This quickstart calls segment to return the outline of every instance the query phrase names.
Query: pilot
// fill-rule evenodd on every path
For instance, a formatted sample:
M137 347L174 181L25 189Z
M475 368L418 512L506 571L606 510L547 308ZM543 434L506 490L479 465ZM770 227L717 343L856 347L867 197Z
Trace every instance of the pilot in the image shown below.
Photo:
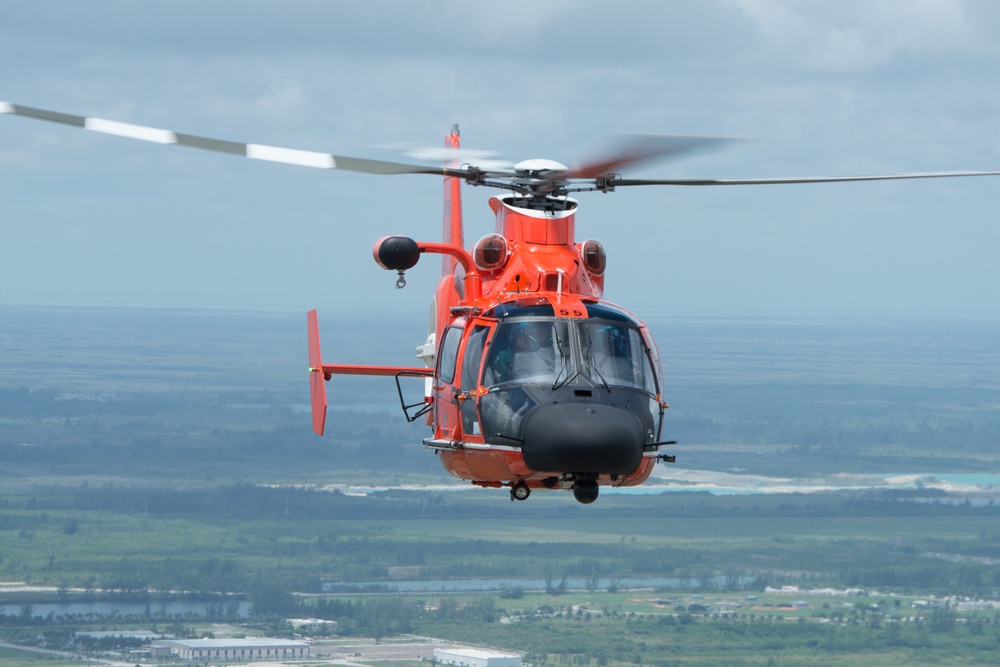
M512 353L510 367L510 377L515 380L550 374L554 368L554 356L550 345L544 344L551 339L551 327L544 323L524 323L515 332L512 347Z
M544 343L552 339L550 325L543 322L527 322L515 326L506 345L498 350L490 366L496 384L513 380L522 380L552 373L555 363L552 346Z
M591 351L592 359L595 369L604 380L615 384L622 383L629 385L642 384L640 367L633 363L629 342L629 337L624 328L617 325L603 325L596 331Z
M532 382L552 380L555 358L552 341L553 332L551 323L538 321L506 325L501 328L487 371L484 375L484 383L493 386L509 382ZM509 386L501 390L489 393L481 398L484 425L493 433L515 438L519 434L521 420L535 404L523 387Z

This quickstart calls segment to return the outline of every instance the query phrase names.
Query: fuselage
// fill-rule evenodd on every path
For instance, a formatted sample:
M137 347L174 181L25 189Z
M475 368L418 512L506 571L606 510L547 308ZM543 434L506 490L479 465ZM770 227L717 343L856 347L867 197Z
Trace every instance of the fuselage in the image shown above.
M453 276L442 278L436 297L439 320L434 375L428 398L434 406L429 418L434 434L423 443L437 450L446 469L455 476L488 486L523 484L530 487L567 488L580 481L631 486L646 481L655 463L660 444L664 408L661 369L656 347L646 327L626 310L603 300L605 258L603 248L594 241L575 243L575 201L561 197L550 209L522 208L516 195L489 200L498 222L495 233L484 237L470 253L456 253ZM437 244L419 244L424 252L443 252Z

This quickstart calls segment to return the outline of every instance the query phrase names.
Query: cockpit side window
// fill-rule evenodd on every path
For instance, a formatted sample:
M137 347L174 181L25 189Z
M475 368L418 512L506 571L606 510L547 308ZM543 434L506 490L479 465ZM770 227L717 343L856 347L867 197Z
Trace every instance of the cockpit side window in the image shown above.
M441 381L446 383L450 383L454 380L456 368L458 348L461 341L462 327L458 326L452 326L447 329L440 346L438 366L438 375Z
M481 434L477 409L477 402L475 390L478 389L479 372L483 356L485 343L489 330L489 326L477 325L468 337L462 358L460 389L465 398L461 403L463 429L466 434L477 435Z
M508 360L512 334L512 329L501 325L496 330L491 342L487 361L483 368L482 386L491 387L509 381L509 364Z
M651 366L649 381L647 383L647 389L654 394L659 395L662 389L659 385L660 379L662 376L662 367L658 349L654 340L646 328L642 328L640 332L643 338L645 347L649 354Z
M483 354L485 342L489 327L480 325L474 328L467 341L463 358L461 376L461 389L465 391L476 389L478 385L479 372Z

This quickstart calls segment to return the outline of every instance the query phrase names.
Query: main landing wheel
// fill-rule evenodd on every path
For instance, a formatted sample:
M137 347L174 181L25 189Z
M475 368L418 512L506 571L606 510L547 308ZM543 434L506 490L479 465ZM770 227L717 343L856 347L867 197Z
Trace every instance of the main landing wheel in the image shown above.
M582 504L589 504L594 502L598 498L599 492L599 485L594 481L583 480L574 482L572 489L575 499Z
M522 501L527 499L531 493L531 489L523 482L519 482L510 488L511 501L517 500Z

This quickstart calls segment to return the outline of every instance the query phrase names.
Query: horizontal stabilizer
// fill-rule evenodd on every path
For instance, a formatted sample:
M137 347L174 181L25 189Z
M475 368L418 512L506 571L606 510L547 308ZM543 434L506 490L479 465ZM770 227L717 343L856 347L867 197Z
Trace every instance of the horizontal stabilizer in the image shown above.
M322 365L321 370L325 376L336 374L347 375L388 376L395 376L399 375L429 377L433 376L433 369L424 367L392 366L378 366L343 364L336 364L332 365Z
M435 370L425 367L357 365L353 364L323 364L321 356L317 311L313 310L307 313L309 366L310 376L310 389L313 429L318 435L323 435L328 405L325 383L332 375L343 375L432 377Z

